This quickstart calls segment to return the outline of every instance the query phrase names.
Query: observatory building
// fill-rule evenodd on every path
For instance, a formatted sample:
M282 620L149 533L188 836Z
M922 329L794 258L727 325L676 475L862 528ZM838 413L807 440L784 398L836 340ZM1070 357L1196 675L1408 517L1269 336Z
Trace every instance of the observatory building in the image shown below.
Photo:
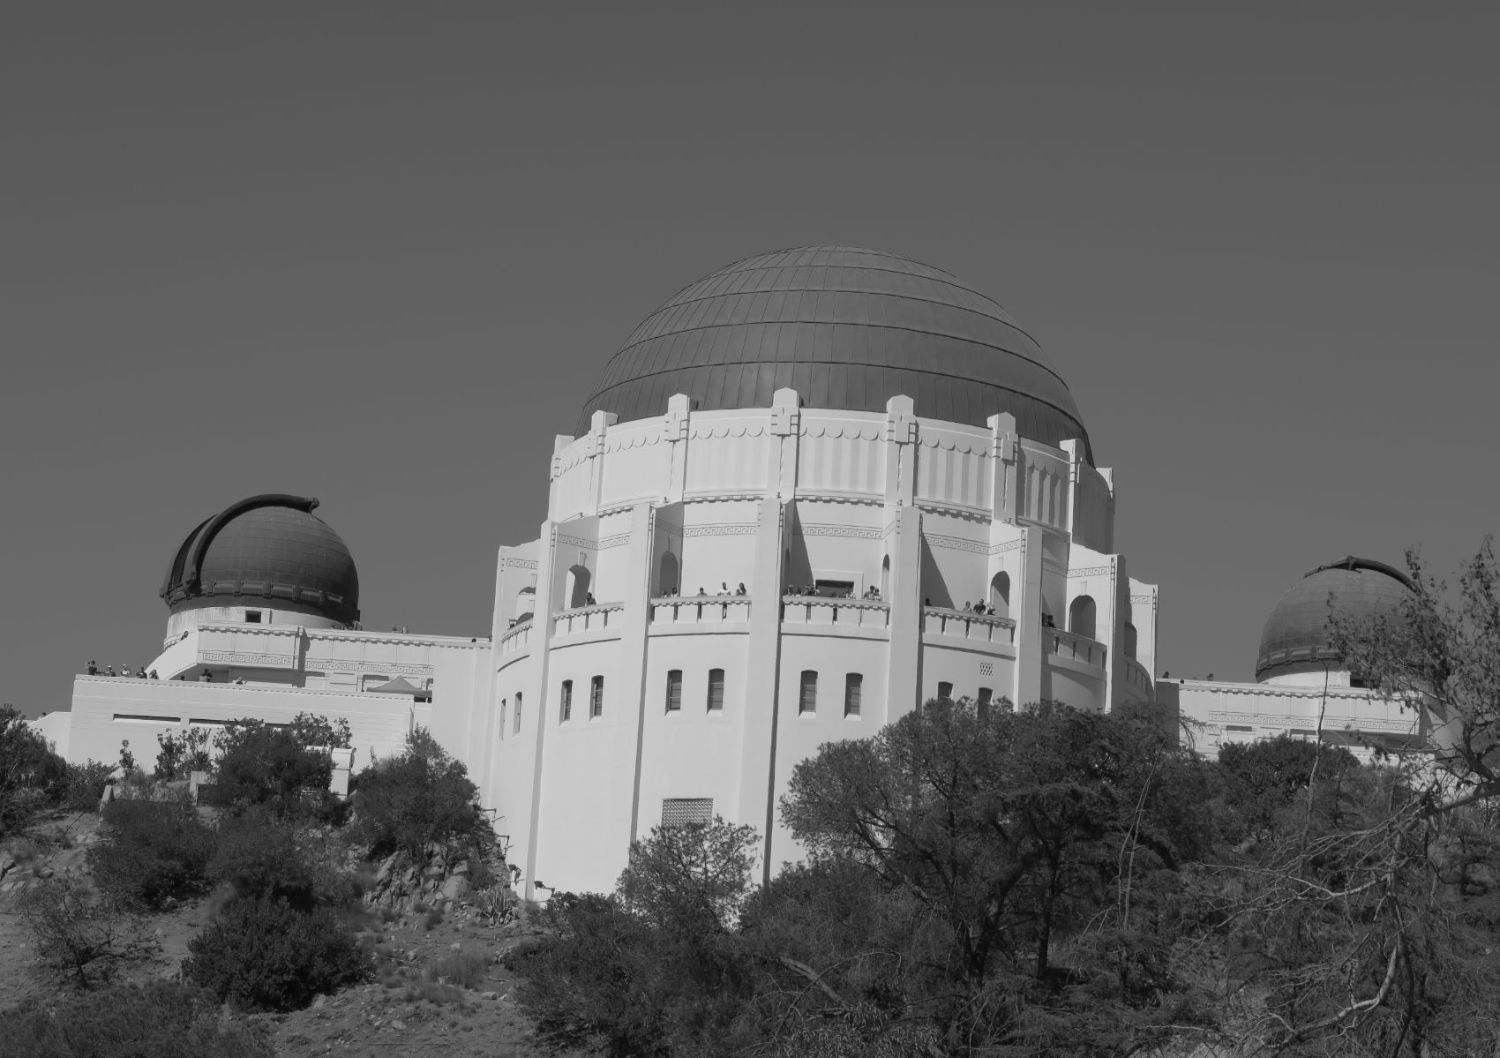
M527 888L609 889L635 840L659 824L720 817L759 829L766 872L800 856L776 809L794 767L828 741L867 736L932 698L971 697L984 706L1052 699L1089 711L1135 709L1194 718L1205 752L1227 738L1296 729L1326 675L1309 600L1327 601L1322 579L1289 592L1268 624L1258 684L1154 681L1158 589L1132 578L1114 544L1114 476L1097 465L1082 418L1064 378L1033 338L992 300L942 270L875 250L816 246L746 258L688 285L648 316L609 362L551 457L548 505L537 540L499 548L492 629L474 640L361 630L357 569L342 541L302 497L260 496L235 504L196 527L175 552L161 592L170 612L156 680L78 676L71 713L49 714L39 724L71 759L114 759L123 737L151 746L157 733L252 716L283 723L300 711L350 719L357 767L400 750L407 730L420 723L470 769ZM1324 568L1315 575L1388 595L1389 572L1367 563ZM1329 692L1368 700L1346 677Z

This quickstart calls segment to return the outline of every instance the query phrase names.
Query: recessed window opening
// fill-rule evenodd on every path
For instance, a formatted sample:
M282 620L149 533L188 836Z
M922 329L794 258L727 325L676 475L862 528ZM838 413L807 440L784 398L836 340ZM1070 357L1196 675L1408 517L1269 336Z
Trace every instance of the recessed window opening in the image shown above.
M262 623L263 618L262 611L256 610L246 610L244 617L245 623Z
M590 706L590 718L598 718L602 716L604 700L604 677L596 674L591 681Z
M982 718L988 715L992 700L993 692L991 688L985 687L979 687L976 703L978 715Z
M708 681L707 712L719 712L723 711L725 682L725 670L718 668L709 670Z
M818 672L812 670L803 670L800 677L799 710L799 715L810 715L815 713L816 707Z
M941 700L951 700L953 687L951 682L938 682L937 697Z
M518 733L521 729L522 721L523 697L522 692L517 692L516 699L514 717L514 731Z
M862 716L862 674L849 672L846 676L844 702L844 717L849 718L856 718Z
M852 597L854 590L854 582L842 580L816 579L814 595L831 598L841 598Z
M667 675L665 709L666 713L673 713L680 712L682 703L682 671L674 669L669 671Z
M506 729L508 713L508 699L502 699L500 713L499 736L502 741L506 738Z
M1136 627L1131 623L1127 622L1124 627L1123 634L1123 648L1126 656L1132 658L1137 657L1138 635Z
M566 722L571 720L573 688L573 680L562 680L560 694L560 722Z
M1091 639L1095 638L1097 606L1091 596L1081 594L1069 605L1068 631Z

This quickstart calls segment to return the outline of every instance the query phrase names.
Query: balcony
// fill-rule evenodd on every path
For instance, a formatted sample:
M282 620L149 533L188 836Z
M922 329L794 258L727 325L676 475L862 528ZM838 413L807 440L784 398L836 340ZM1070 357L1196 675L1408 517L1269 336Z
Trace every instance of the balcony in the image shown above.
M1074 660L1081 664L1101 669L1105 666L1108 648L1092 639L1076 633L1051 628L1044 630L1044 640L1045 648L1049 654L1055 657Z
M749 621L750 597L741 595L712 595L708 596L664 596L650 600L650 622L654 630L672 626L687 626L741 624Z
M1148 701L1154 698L1154 682L1149 671L1138 661L1133 658L1127 658L1125 666L1125 681L1129 687L1141 694Z
M887 633L889 626L889 605L883 601L868 599L842 598L812 595L787 595L782 598L782 623L784 627L803 627L842 631L857 629Z
M1009 618L992 615L980 614L940 607L923 607L923 634L958 638L978 644L987 644L1013 651L1015 639L1015 621Z
M592 633L610 633L610 637L616 637L620 634L624 616L624 603L604 603L585 606L562 611L553 617L553 637L559 637Z
M501 636L498 646L498 651L502 656L525 652L529 652L533 623L531 617L527 616L514 624Z

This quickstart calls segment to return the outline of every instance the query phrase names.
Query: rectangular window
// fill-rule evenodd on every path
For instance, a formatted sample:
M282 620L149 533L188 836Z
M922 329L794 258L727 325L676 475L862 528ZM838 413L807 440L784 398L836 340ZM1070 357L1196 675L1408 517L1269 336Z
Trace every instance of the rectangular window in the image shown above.
M662 826L667 827L698 823L704 825L713 821L713 798L669 798L662 801Z
M844 712L845 718L862 716L862 674L849 672L846 676L844 703Z
M951 699L952 695L953 686L951 682L939 682L938 686L937 697L941 700L947 700Z
M523 697L521 692L517 692L516 699L516 706L514 714L514 732L519 733L522 723L522 717Z
M597 718L602 716L604 700L604 677L596 674L591 681L590 718Z
M993 693L991 688L985 687L978 688L977 709L978 715L982 718L987 716L990 709Z
M257 610L247 610L244 617L245 623L262 623L262 612Z
M670 670L667 674L665 709L667 713L680 712L682 703L682 670Z
M573 680L564 680L561 685L560 700L560 720L565 723L571 719L573 684Z
M719 712L723 710L724 696L724 686L725 674L723 669L710 669L708 677L707 712Z
M817 685L818 673L812 670L803 670L800 678L799 715L806 715L814 714L816 709Z
M500 739L504 740L506 736L506 727L508 711L508 699L502 699L501 705L499 731Z

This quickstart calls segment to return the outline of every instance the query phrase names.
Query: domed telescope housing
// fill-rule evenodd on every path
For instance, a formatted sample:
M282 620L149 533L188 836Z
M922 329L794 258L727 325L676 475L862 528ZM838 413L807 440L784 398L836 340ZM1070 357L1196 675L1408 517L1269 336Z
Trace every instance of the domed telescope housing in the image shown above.
M179 546L159 593L169 608L168 639L202 623L295 623L306 627L351 628L359 621L359 583L356 567L347 546L333 529L312 513L319 500L282 494L265 494L241 500L198 525Z

